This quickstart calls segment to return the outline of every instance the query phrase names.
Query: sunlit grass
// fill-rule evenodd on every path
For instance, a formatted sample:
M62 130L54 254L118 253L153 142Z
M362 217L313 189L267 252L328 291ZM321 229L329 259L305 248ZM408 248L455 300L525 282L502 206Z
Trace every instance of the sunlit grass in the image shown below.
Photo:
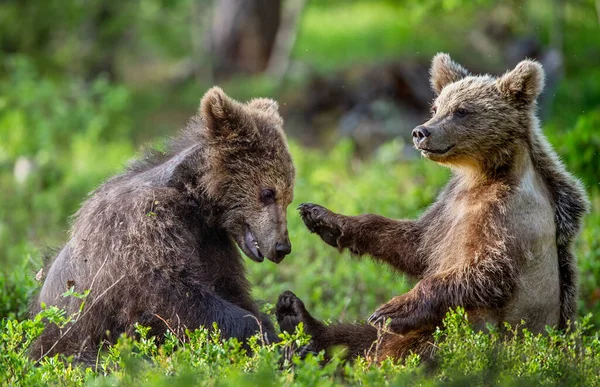
M456 51L460 46L464 46L466 35L473 22L468 16L473 13L471 8L458 12L453 11L441 13L436 1L413 2L409 1L401 2L375 0L366 2L318 2L307 7L303 16L294 53L294 58L323 70L389 58L397 58L405 54L411 57L427 58L439 51Z

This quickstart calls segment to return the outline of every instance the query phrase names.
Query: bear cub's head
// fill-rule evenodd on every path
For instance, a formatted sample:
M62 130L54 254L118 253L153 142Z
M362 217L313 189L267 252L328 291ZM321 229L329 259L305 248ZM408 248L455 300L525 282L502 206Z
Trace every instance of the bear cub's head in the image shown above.
M219 87L212 87L202 99L200 106L200 115L203 122L203 132L206 169L203 185L205 192L223 211L219 219L220 224L236 242L243 252L254 261L261 262L265 257L278 264L292 250L287 229L286 211L293 198L295 171L283 129L283 121L278 112L278 105L274 100L264 98L254 99L247 103L241 103L229 98Z
M431 109L431 118L425 123L415 128L412 133L414 146L426 157L439 163L455 167L475 168L480 171L497 168L509 161L518 145L527 143L535 116L536 100L544 87L544 71L539 63L529 60L522 61L511 71L498 78L487 75L478 76L472 75L465 68L451 60L449 55L441 53L434 56L430 72L430 82L436 96Z

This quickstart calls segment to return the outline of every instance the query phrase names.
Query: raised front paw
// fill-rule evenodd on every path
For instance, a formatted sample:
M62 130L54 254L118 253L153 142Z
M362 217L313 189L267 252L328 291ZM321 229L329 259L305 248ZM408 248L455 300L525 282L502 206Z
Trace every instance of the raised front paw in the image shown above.
M401 334L405 334L411 331L424 327L419 308L410 297L406 295L394 297L394 298L381 306L369 317L368 322L373 325L387 329L395 333Z
M341 228L336 219L336 214L321 206L309 203L303 203L298 208L301 216L307 228L312 232L317 234L328 244L335 247L339 247L338 240L342 233Z
M291 291L286 291L280 295L276 307L276 317L282 332L293 333L300 322L306 323L307 318L310 316L305 307L303 302Z

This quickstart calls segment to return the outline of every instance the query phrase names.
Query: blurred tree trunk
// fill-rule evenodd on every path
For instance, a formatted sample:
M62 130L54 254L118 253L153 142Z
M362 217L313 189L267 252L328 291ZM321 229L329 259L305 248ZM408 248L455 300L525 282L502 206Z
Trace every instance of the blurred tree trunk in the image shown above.
M284 9L281 19L281 26L277 34L272 52L265 72L274 79L281 80L286 74L290 59L291 54L295 41L301 14L306 4L306 0L288 0Z
M550 43L553 48L557 50L562 55L564 51L563 49L564 35L564 21L565 5L563 0L553 0L553 12L552 23L550 33Z
M204 80L210 84L214 83L212 78L213 74L212 67L210 43L205 34L212 21L210 12L205 12L206 9L211 9L212 0L196 0L191 3L191 20L190 27L191 53L190 76L194 77L196 81ZM185 76L180 79L185 80Z
M266 69L275 41L280 24L281 14L281 0L215 0L214 11L209 35L214 75L216 80L224 79L236 73L258 73Z

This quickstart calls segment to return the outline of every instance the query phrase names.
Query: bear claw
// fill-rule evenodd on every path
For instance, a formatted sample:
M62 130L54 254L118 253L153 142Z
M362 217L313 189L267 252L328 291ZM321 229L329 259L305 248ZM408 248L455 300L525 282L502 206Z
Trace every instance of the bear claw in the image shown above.
M304 321L307 312L303 303L292 291L286 291L279 296L276 308L276 317L282 331L284 332L293 333L295 329L299 324L299 323Z
M341 231L338 225L332 221L332 213L324 207L315 204L307 203L302 203L298 208L301 216L306 226L312 233L316 233L327 243L332 246L338 247L338 240L341 235Z

